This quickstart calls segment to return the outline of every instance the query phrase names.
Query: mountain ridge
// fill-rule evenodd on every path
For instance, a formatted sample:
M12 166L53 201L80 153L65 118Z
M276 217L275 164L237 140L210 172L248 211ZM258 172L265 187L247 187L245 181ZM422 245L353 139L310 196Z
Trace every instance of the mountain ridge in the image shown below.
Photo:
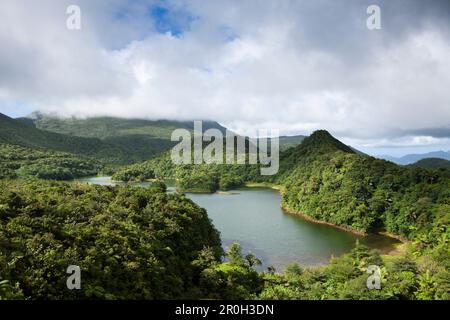
M418 167L428 169L450 169L450 161L445 159L437 158L424 158L412 164L408 165L409 166L414 167Z
M121 162L126 156L123 150L113 145L103 142L99 139L95 138L91 138L75 137L42 130L19 121L0 113L0 143L20 146L30 148L42 148L50 150L65 152L86 156L92 156L104 161L113 162Z
M393 162L400 165L408 165L423 159L430 158L438 158L448 160L450 160L450 151L445 151L439 150L421 154L408 154L401 157L395 157L387 155L380 155L376 157L379 158L387 160Z

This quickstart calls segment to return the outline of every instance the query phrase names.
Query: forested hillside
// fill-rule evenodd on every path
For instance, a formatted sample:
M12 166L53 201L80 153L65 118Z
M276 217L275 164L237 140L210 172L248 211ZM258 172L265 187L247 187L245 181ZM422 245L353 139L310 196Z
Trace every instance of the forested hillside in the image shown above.
M183 165L174 165L168 152L163 155L145 162L123 167L116 171L112 179L118 181L143 181L154 178L172 179L176 180L176 185L179 191L190 192L214 192L218 190L227 190L243 186L247 181L256 181L263 182L267 180L260 175L260 164L253 165L223 164L199 164L193 165L189 164ZM247 151L249 142L247 139L246 144Z
M428 241L435 241L449 216L450 180L448 173L432 171L419 168L405 168L386 161L355 153L326 133L321 131L306 139L303 144L288 154L282 156L280 175L274 179L283 186L282 203L286 210L301 213L321 221L325 221L364 233L382 230L411 239L422 237Z
M102 171L107 170L104 164L94 159L67 153L60 152L43 149L34 149L11 145L4 144L0 144L0 179L11 178L18 178L33 177L41 179L60 180L68 180L85 176L95 175Z
M128 162L138 162L149 159L161 153L170 149L175 143L170 141L172 132L176 129L181 128L193 132L193 121L148 120L142 119L131 119L107 117L97 117L81 119L73 118L63 118L35 113L29 117L18 119L22 122L32 124L37 128L43 130L76 137L93 138L99 139L106 143L116 146L126 154ZM226 129L216 122L210 121L203 121L202 124L204 130L215 128L225 133Z
M450 161L445 159L437 158L427 158L420 160L410 165L410 166L423 168L432 169L450 169Z
M301 144L282 153L279 173L275 176L259 176L259 165L173 165L167 153L154 159L119 170L113 178L124 180L143 180L155 178L176 178L179 190L210 191L232 189L254 181L278 185L281 190L283 207L288 211L363 233L385 231L410 241L402 255L384 257L359 245L349 254L333 259L329 265L319 268L305 269L297 265L290 266L282 273L274 273L273 268L259 274L252 268L260 263L255 255L242 253L238 244L231 245L223 262L218 233L212 226L205 212L181 194L166 194L164 185L158 181L148 188L94 186L30 180L1 180L0 211L0 298L64 298L137 299L158 298L275 299L449 299L450 287L449 223L450 219L450 178L448 172L405 167L357 153L334 138L327 131L317 131L307 138ZM64 266L79 263L83 269L85 288L81 291L60 290L65 284ZM366 269L371 263L382 267L382 290L368 290ZM21 151L5 145L10 163L14 162L12 155Z
M328 132L322 130L314 133L303 141L301 145L289 149L281 154L279 174L272 176L259 176L259 165L186 165L176 166L172 164L167 154L156 159L119 170L112 178L119 180L144 180L148 178L169 178L176 179L178 188L182 191L202 191L213 192L219 189L225 190L242 186L247 182L265 182L279 184L282 190L282 205L287 211L304 214L312 218L363 233L378 231L385 231L410 239L421 238L425 241L436 242L449 217L450 207L450 177L447 171L431 171L426 169L401 167L390 162L357 153L352 149L331 136Z
M219 235L209 219L206 212L183 195L165 193L165 188L104 187L37 180L22 181L0 180L0 288L0 298L67 299L154 299L197 298L205 295L200 285L200 275L207 262L219 261L222 252ZM83 290L66 290L66 270L69 265L80 265L83 279Z
M31 148L43 148L58 151L67 152L84 156L90 156L102 161L112 163L130 163L126 152L119 147L102 141L96 138L86 138L70 136L46 131L38 129L33 126L11 118L0 113L0 143L14 145Z

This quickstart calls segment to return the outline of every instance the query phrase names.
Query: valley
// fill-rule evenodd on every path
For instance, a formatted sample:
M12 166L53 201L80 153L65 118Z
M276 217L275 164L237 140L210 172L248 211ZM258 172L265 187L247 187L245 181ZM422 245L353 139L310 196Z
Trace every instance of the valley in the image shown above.
M363 236L350 233L330 226L314 223L295 215L288 214L280 208L281 197L278 191L263 187L246 187L224 193L186 193L187 197L191 199L201 207L206 209L214 225L221 234L222 244L225 250L234 240L240 243L244 252L252 251L263 263L258 269L262 271L271 266L280 271L292 263L296 263L309 267L326 265L332 256L336 257L349 252L355 247L356 241L373 249L378 249L383 254L387 254L395 249L399 242L393 239L378 235ZM108 177L77 178L76 183L85 183L97 185L111 185L124 184L115 182ZM151 186L151 182L132 183L133 187L146 187ZM168 192L177 192L172 180L167 183Z
M0 189L0 280L6 279L0 290L0 297L12 298L103 299L337 299L448 299L450 290L448 241L450 212L450 172L446 169L428 169L411 166L406 167L365 155L339 141L325 130L314 131L309 137L287 139L289 146L282 147L278 174L271 176L260 175L261 163L176 165L170 160L167 133L179 124L190 131L190 124L175 122L98 118L85 120L45 118L41 115L30 119L14 119L1 115L0 120ZM62 272L68 264L81 264L87 276L88 290L79 293L60 291L62 275L52 276L55 265ZM383 290L370 291L365 285L367 265L380 265L386 273ZM383 232L409 241L396 256L383 255L392 250L397 241L378 235ZM280 192L266 188L243 188L247 185L276 187ZM207 126L225 129L212 121ZM72 179L78 182L54 181ZM117 281L111 282L112 274Z

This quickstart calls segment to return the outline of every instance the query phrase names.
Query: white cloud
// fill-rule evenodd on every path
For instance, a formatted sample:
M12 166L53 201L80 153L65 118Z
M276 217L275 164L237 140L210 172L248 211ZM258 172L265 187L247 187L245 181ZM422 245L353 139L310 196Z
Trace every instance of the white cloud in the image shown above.
M133 117L185 119L214 119L239 131L261 127L279 128L284 133L308 133L315 129L324 128L341 137L349 139L362 146L379 146L397 137L400 145L410 145L403 132L432 128L448 128L450 116L450 46L447 27L429 24L404 35L389 34L389 30L371 32L365 29L365 10L352 9L351 14L337 8L335 14L311 8L311 4L303 1L293 2L247 2L173 1L173 7L186 9L198 17L180 37L150 31L138 38L137 31L149 28L151 18L142 14L143 4L135 8L129 2L116 0L108 5L93 5L81 0L82 13L89 19L78 33L65 30L64 2L44 1L42 6L30 5L24 1L5 1L0 12L0 67L4 71L0 78L0 106L17 100L28 101L42 110L81 116L107 115ZM132 8L131 14L137 15L137 23L113 19L114 8ZM335 25L319 24L310 17L312 11L332 18ZM339 14L352 21L339 24ZM425 143L440 143L444 140L433 138ZM112 40L116 31L118 39Z

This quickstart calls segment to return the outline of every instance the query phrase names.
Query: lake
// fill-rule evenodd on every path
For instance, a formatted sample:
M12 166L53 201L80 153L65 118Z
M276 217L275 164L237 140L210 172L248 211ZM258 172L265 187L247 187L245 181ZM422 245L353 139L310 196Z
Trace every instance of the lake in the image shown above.
M381 235L358 236L330 226L313 223L300 217L285 213L280 207L280 195L276 190L265 188L244 188L227 193L201 194L185 194L200 206L206 209L216 228L220 231L222 242L225 247L233 241L238 241L241 245L244 252L251 251L264 263L262 267L273 266L280 272L287 264L295 262L305 266L314 266L326 264L333 255L338 256L351 250L357 241L370 247L379 249L383 254L393 250L398 241ZM78 179L77 181L102 185L114 185L109 177L95 177L91 178ZM135 185L142 186L151 185L146 182ZM174 192L174 188L169 186L169 192Z

